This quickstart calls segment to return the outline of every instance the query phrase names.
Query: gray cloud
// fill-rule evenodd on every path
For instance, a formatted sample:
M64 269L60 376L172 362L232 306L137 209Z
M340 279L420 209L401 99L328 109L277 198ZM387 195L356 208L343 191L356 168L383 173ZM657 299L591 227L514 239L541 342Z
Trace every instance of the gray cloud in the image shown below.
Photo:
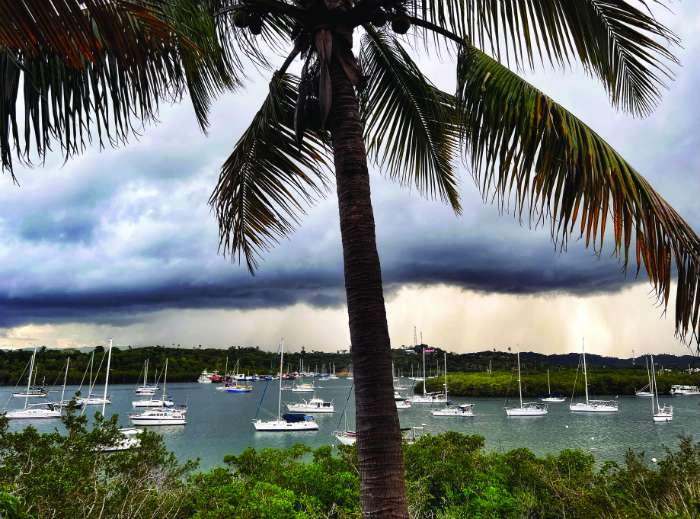
M202 136L187 104L164 109L159 126L147 128L141 138L118 150L89 149L85 155L64 165L58 157L50 157L45 168L18 171L21 187L12 186L8 178L0 179L0 329L28 323L89 322L117 324L141 321L148 312L182 308L278 308L301 302L320 307L332 307L344 303L341 251L334 194L309 211L301 229L269 254L256 277L217 254L216 224L206 203L221 164L265 94L264 82L257 81L242 95L225 97L214 106L210 135ZM635 280L622 274L619 263L604 253L599 259L573 240L566 255L554 251L547 231L522 228L512 217L500 216L495 208L484 205L466 172L462 181L465 214L458 218L438 202L426 201L375 174L373 188L379 245L388 292L394 292L405 284L452 285L472 290L513 294L564 293L583 294L617 291ZM579 71L571 73L549 72L530 75L532 81L578 114L613 144L685 215L696 229L700 227L700 208L695 201L699 188L700 137L695 107L695 86L700 78L700 64L696 64L698 16L685 4L671 20L685 41L680 57L686 64L658 112L647 120L636 121L609 108L602 87ZM452 77L451 64L425 63L436 77Z

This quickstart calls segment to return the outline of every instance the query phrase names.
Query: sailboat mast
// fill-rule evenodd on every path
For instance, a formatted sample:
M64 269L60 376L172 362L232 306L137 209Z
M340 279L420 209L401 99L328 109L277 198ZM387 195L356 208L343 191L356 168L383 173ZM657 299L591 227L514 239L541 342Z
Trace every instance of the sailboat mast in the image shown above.
M585 351L585 339L582 339L582 354L583 364L584 378L585 396L586 404L590 403L589 402L588 386L587 377L587 371Z
M548 396L552 397L551 396L551 392L550 379L549 368L547 371L548 390Z
M149 362L149 358L145 360L144 371L144 387L148 386L147 385L147 375Z
M444 377L445 385L444 383L445 389L445 402L447 405L448 395L447 372L447 370L446 351L445 353L444 351Z
M284 339L282 339L280 345L280 370L279 381L278 404L278 421L282 420L281 419L281 405L282 383L283 362L284 350Z
M652 387L650 388L652 395L652 410L653 414L657 412L660 408L658 401L658 394L656 385L655 368L654 364L653 355L650 356L651 364L651 383Z
M61 396L60 402L60 406L62 407L64 402L65 391L67 382L67 378L69 367L70 361L70 357L68 357L67 360L66 367L64 375L64 381Z
M518 376L519 393L520 405L521 409L523 406L522 392L521 379L521 374L520 357L520 353L518 350L517 354Z
M168 359L166 356L166 358L164 372L164 378L163 387L162 398L163 402L166 399L167 379Z
M113 342L112 339L109 339L109 345L107 365L106 369L105 384L103 396L102 409L102 416L105 417L105 409L107 398L108 385L109 379L109 375L111 363L112 346Z
M420 345L422 346L422 351L423 371L423 395L426 396L426 382L425 361L425 349L424 345Z
M28 404L28 398L31 386L32 375L34 368L35 359L36 353L36 347L35 345L33 352L30 363L30 369L28 378L27 389L25 397L24 409L26 409Z

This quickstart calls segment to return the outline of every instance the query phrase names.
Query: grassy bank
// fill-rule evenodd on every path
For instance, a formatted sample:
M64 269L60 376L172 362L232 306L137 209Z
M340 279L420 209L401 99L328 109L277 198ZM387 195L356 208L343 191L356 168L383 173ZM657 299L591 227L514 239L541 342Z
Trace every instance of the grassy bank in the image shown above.
M6 420L0 418L0 517L16 519L72 518L181 518L214 519L243 518L360 519L357 462L354 448L324 447L313 451L300 445L287 449L247 450L240 455L226 457L224 466L197 474L192 464L180 465L164 448L160 437L150 432L142 436L142 448L122 453L96 454L96 446L112 441L117 433L115 420L98 424L97 429L87 430L84 418L67 418L68 435L40 434L31 428L15 433L8 432ZM692 518L700 514L700 446L685 438L677 451L670 452L655 465L640 454L628 453L624 464L608 463L598 470L591 454L570 449L553 456L537 457L525 448L503 453L484 451L483 437L449 433L438 436L423 436L415 445L405 446L406 478L411 514L413 519L502 518L598 518L602 517L649 518Z
M490 374L482 372L454 373L448 374L448 386L450 394L454 396L493 396L504 397L517 395L517 372L499 371ZM607 395L634 395L634 391L641 388L648 383L646 371L637 369L605 369L603 370L589 370L588 377L590 394ZM552 392L570 397L575 381L577 394L583 394L583 374L573 369L559 369L550 371L550 375ZM547 371L522 372L523 396L536 397L547 394ZM691 375L681 372L657 373L657 381L660 393L668 393L672 384L683 384L700 385L700 375L696 374ZM444 378L429 378L426 387L428 391L443 391ZM415 391L422 392L422 384L417 384Z

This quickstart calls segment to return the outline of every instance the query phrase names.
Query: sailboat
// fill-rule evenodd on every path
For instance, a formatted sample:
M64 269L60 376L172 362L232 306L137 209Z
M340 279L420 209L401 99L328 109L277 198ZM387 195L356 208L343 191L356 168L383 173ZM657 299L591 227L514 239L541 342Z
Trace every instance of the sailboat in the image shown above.
M648 378L648 383L639 390L634 391L637 397L642 397L649 398L653 397L653 391L651 387L651 376L649 368L649 363L648 358L645 357L645 362Z
M548 396L540 399L542 402L553 403L562 403L567 399L564 397L556 396L552 396L551 390L550 379L549 368L547 372Z
M148 385L147 379L149 363L149 359L144 360L144 373L143 384L135 389L135 393L138 395L144 395L148 396L153 395L157 392L158 388L157 384L152 386Z
M473 410L474 404L467 403L469 404L463 404L452 406L447 405L441 409L434 410L430 413L434 416L450 416L473 417L474 415ZM444 354L444 376L445 402L448 403L447 363L446 352Z
M119 429L119 436L114 443L99 446L95 449L100 452L112 452L128 450L140 446L141 441L138 435L142 430L129 427ZM113 341L110 337L109 341L107 363L102 408L101 412L103 417L105 416L109 381L109 377L111 365L111 361Z
M570 403L570 412L597 413L607 413L616 412L619 410L617 401L611 400L597 400L589 399L587 376L587 370L585 352L585 343L582 341L582 360L584 377L585 397L585 402Z
M65 393L70 362L70 357L68 357L66 361L66 368L65 368L63 385L61 394L61 398L58 403L52 404L62 410L63 408L67 408L71 401L65 399ZM82 404L76 401L74 404L76 408L83 408Z
M338 380L339 377L336 374L335 364L333 362L332 366L332 370L328 377L326 377L330 380Z
M93 396L93 392L99 373L104 355L93 380L92 375L92 371L94 360L94 352L93 350L90 362L90 376L88 396L86 397L81 397L77 398L77 402L81 405L85 406L88 405L95 405L112 404L106 393L101 397Z
M36 348L35 346L30 362L30 367L27 382L26 396L23 409L9 411L4 415L9 419L42 419L61 418L61 413L60 409L56 409L51 403L47 403L28 404L28 397L30 394L32 380L36 359Z
M187 409L184 407L174 407L173 402L167 401L170 405L170 407L163 405L156 407L150 407L140 413L129 414L130 421L135 425L149 425L153 426L170 425L186 425L186 415ZM164 373L163 393L161 402L165 402L166 394L167 373L168 359L166 359L166 363Z
M653 422L670 422L673 418L673 406L666 404L662 405L659 403L658 390L656 379L654 362L652 354L650 362L651 366L650 389L652 393L652 404Z
M345 426L343 431L334 431L333 435L341 444L350 446L355 444L357 440L357 433L354 431L348 429L347 418L347 414L345 410L344 410L343 414L345 422Z
M150 398L138 400L132 402L132 407L137 408L143 407L164 408L169 408L175 406L174 402L168 399L166 390L167 386L168 357L166 358L164 371L163 390L160 400L153 398L156 394L152 394Z
M313 416L302 413L281 413L281 404L283 371L284 349L284 341L280 342L280 364L279 379L278 402L278 412L277 419L265 421L258 419L254 420L253 424L256 431L281 432L290 432L318 430L319 428Z
M392 361L393 386L394 390L404 390L408 388L400 383L401 379L394 367L394 363Z
M15 392L11 395L15 398L29 398L46 397L48 394L44 387L38 386L36 384L37 369L36 368L36 348L35 346L30 362L30 370L27 388L25 391Z
M517 355L518 379L519 395L520 407L505 408L506 414L509 417L530 417L543 416L548 413L548 407L544 404L533 402L523 402L522 391L520 357L520 353L518 350Z
M423 378L422 376L423 384L423 395L414 395L408 400L412 403L425 404L430 404L443 403L447 404L447 400L444 393L427 393L426 386L425 363L425 346L422 346Z

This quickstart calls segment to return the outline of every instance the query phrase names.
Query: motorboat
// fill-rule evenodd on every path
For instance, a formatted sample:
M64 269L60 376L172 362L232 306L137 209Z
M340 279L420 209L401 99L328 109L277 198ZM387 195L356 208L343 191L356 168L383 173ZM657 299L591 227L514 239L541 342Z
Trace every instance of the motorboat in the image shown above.
M313 393L316 389L312 383L303 383L299 384L295 384L291 389L292 392L303 393L309 393L309 392Z
M700 395L700 390L698 386L686 385L672 385L669 393L673 396L695 396Z
M287 407L290 412L315 414L320 413L334 413L334 405L332 401L328 402L320 398L315 397L309 400L305 400L301 403L287 404Z
M150 408L138 414L131 414L129 417L133 425L142 426L154 426L177 425L186 425L186 409L176 408Z

